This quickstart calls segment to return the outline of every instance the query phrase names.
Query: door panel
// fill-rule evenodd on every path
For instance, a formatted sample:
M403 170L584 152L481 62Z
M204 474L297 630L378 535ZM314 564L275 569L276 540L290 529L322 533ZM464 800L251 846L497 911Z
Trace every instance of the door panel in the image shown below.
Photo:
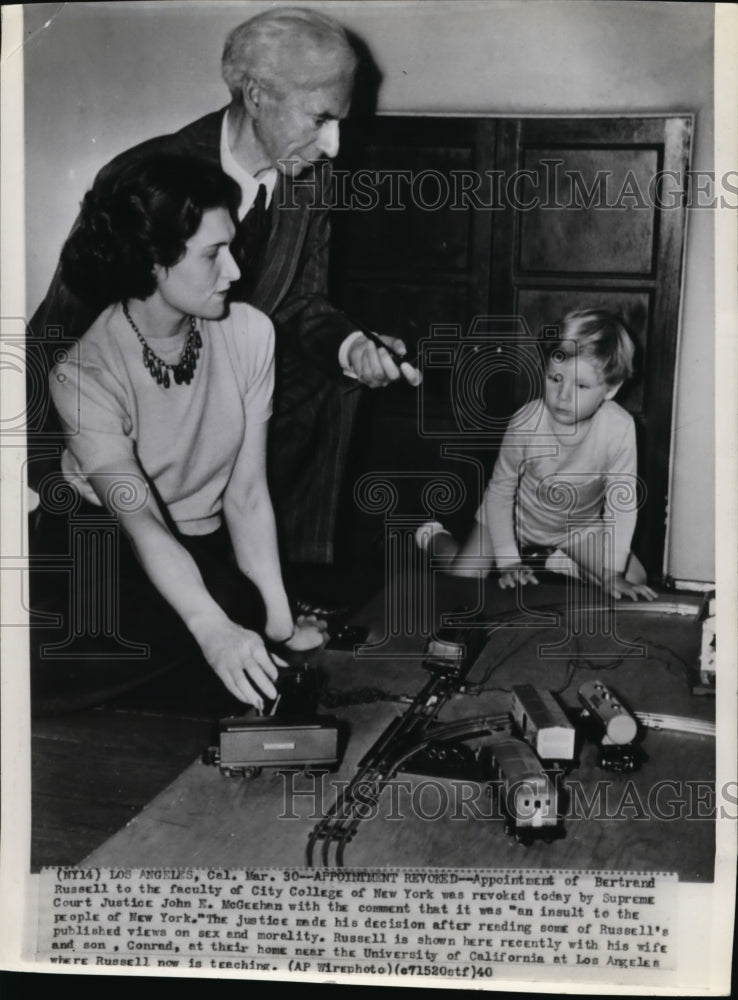
M455 173L467 171L474 166L475 138L466 127L457 137L458 148L440 148L418 138L422 145L415 147L407 144L407 135L402 136L402 145L392 145L389 137L382 143L364 146L361 155L361 167L352 173L356 212L351 229L355 238L351 262L351 270L398 270L406 272L435 270L443 274L464 274L471 267L471 233L473 222L469 212L454 210L451 181ZM376 201L384 211L364 210ZM378 245L384 250L380 262L375 255ZM416 261L419 247L423 250L422 261Z
M521 209L518 246L518 273L523 274L577 274L651 277L655 260L657 224L655 207L648 202L648 193L659 168L659 150L655 148L586 148L562 146L544 149L524 148L522 158L523 168L540 178L545 192L532 209Z

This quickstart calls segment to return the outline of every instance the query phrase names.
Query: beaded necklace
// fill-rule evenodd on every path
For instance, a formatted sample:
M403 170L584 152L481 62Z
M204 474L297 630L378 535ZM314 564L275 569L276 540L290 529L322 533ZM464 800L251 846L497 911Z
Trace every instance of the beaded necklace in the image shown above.
M122 307L125 316L143 347L143 361L155 381L166 389L170 387L170 371L176 384L190 384L196 368L202 344L202 340L193 316L189 316L190 329L179 361L175 364L170 364L165 362L155 354L146 341L131 317L125 302Z

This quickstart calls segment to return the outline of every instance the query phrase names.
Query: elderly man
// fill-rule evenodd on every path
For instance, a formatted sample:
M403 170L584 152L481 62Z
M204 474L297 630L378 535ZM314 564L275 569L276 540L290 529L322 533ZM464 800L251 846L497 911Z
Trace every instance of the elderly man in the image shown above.
M216 162L241 186L240 226L231 249L242 273L233 297L249 301L272 317L277 332L277 379L269 463L273 499L281 529L284 556L292 562L331 563L338 501L358 394L350 391L358 381L373 388L404 378L416 386L420 375L405 364L401 373L390 353L362 334L350 320L331 305L326 296L329 241L330 161L339 150L339 124L348 111L357 59L343 29L330 18L304 8L281 8L258 15L233 30L225 42L221 71L231 94L230 104L171 135L152 139L118 156L99 175L112 178L124 163L163 149ZM93 321L96 312L69 293L58 270L47 296L31 322L31 337L42 337L49 326L62 327L66 337L79 337ZM32 485L50 467L30 441ZM386 336L383 341L397 356L405 353L403 342Z

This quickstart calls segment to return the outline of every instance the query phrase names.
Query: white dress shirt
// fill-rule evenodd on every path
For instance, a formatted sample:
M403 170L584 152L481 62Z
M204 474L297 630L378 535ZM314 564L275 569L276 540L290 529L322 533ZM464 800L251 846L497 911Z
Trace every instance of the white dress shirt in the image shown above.
M230 148L228 140L228 117L226 113L223 118L220 147L220 158L223 171L239 185L242 197L238 212L239 221L244 218L255 201L259 185L263 184L266 189L266 206L270 205L278 174L277 168L272 167L262 172L258 178L254 177L237 162Z
M228 140L228 116L226 112L223 118L220 147L220 158L223 171L237 183L241 191L241 200L238 212L239 221L244 218L255 201L259 185L263 184L266 189L266 206L270 205L278 177L278 170L273 167L261 172L258 177L254 177L237 162L230 148ZM355 341L364 335L359 331L355 331L344 340L339 349L338 360L345 376L356 379L358 377L349 364L348 354Z

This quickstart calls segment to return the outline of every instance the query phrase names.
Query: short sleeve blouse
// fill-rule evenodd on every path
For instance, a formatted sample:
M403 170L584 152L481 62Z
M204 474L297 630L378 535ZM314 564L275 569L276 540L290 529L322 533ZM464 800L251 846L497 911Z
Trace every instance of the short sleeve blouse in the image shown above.
M117 304L106 309L70 352L68 360L52 369L50 380L52 398L65 430L66 449L62 458L62 471L85 499L99 504L86 476L103 471L114 479L116 463L136 460L181 532L188 534L207 534L220 525L223 494L244 439L247 423L261 423L270 419L274 379L274 330L269 318L247 304L233 304L227 316L220 320L197 320L203 344L191 384L159 386L143 363L141 345ZM186 337L152 338L142 331L153 351L167 363L177 362Z

